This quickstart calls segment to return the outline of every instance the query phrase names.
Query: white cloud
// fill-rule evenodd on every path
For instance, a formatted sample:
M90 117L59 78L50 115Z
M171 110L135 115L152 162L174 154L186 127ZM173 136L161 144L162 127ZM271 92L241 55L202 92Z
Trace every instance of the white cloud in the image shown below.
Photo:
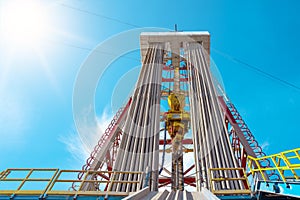
M271 144L267 141L265 141L260 145L263 151L269 150L268 149L270 145Z
M88 157L89 155L89 153L82 143L79 136L76 131L77 130L72 130L66 135L60 136L58 140L65 144L67 149L71 154L73 159L75 160L76 166L79 165L83 164Z
M81 165L85 163L86 159L90 156L90 154L95 146L110 123L113 116L109 114L107 113L109 113L107 109L105 109L101 116L97 117L97 123L93 125L84 119L82 124L81 122L80 127L79 126L80 131L74 129L74 130L70 131L70 133L66 135L63 135L58 139L65 144L67 149L71 154L74 160L79 164L76 165Z

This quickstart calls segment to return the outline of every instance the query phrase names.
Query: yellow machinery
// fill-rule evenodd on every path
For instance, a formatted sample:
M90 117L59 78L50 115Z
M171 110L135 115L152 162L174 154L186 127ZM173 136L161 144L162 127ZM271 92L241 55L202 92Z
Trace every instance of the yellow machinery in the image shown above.
M189 113L183 110L183 109L185 105L185 96L180 94L174 95L176 94L172 93L168 96L168 102L170 109L166 115L166 119L165 119L168 132L171 138L176 140L179 141L183 139L184 135L188 130L188 124L190 117Z
M188 112L184 111L185 103L185 96L182 94L177 94L171 93L168 97L168 103L170 108L168 112L165 114L165 118L166 128L172 140L172 190L184 190L183 164L183 154L182 141L189 128L189 124L190 116Z

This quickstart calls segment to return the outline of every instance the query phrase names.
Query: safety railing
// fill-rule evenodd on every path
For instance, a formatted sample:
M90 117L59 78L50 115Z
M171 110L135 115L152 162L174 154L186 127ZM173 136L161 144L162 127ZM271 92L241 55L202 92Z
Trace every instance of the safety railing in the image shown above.
M210 186L211 192L215 194L216 195L250 195L251 193L250 187L249 184L248 179L244 170L244 168L210 168L209 170L210 182Z
M126 172L110 171L100 171L78 170L41 169L8 169L0 173L0 195L72 195L103 195L126 196L130 193L128 192L115 192L110 190L114 184L130 184L131 187L139 189L141 185L143 174L142 172L134 172L130 171ZM75 182L80 184L77 190L70 190L70 186ZM77 175L79 173L83 173L84 179L78 180ZM123 180L114 179L118 177L123 176L127 178Z
M253 176L257 173L261 176L257 176L262 178L265 181L269 180L266 178L265 173L266 172L274 170L277 171L281 179L281 181L286 182L290 180L299 180L300 178L300 148L296 148L296 149L285 151L280 153L262 157L260 158L253 158L252 156L248 156L248 162L247 160L249 170ZM258 164L263 160L269 160L272 166L268 167L262 167Z
M140 188L142 179L142 172L122 171L123 172L117 171L94 171L86 170L88 171L82 170L60 170L57 175L46 194L58 194L85 195L89 194L90 195L109 194L119 195L124 196L129 194L125 192L119 192L117 193L110 190L114 184L129 184L133 187ZM68 191L63 190L59 189L55 189L55 186L61 183L74 183L72 182L80 183L78 190ZM83 179L75 179L77 180L72 179L60 178L64 175L71 173L83 173ZM121 176L127 176L127 180L116 180L115 177ZM104 191L106 187L108 189Z
M0 181L0 194L4 195L21 194L41 194L45 193L48 189L52 181L56 175L59 170L57 169L7 169L1 174ZM38 177L37 178L37 174L42 173L47 171L48 175L44 174L44 176ZM32 183L36 183L40 184L35 189L31 188L30 184L31 185L35 185ZM41 186L41 185L46 185L42 187ZM24 189L24 188L28 188L29 189Z

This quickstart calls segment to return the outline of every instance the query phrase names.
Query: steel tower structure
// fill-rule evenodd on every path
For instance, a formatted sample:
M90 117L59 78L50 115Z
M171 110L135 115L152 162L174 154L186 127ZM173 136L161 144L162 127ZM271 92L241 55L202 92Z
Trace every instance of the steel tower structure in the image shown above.
M84 170L103 170L118 171L141 172L146 174L140 187L148 185L154 192L160 187L171 185L172 190L184 191L184 185L194 186L198 192L202 188L206 188L212 191L240 193L245 194L250 193L249 186L245 177L246 160L247 154L255 158L264 155L247 126L233 105L213 77L210 71L210 36L208 32L151 32L142 34L140 38L142 67L134 93L126 105L119 111L91 154L91 156L83 167ZM137 181L137 174L128 174L124 175L116 175L112 179L120 181L108 186L111 190L123 192L133 192L141 189L135 185L122 183L122 180ZM171 153L171 170L164 166L167 153ZM85 184L85 190L96 190L95 186L91 184ZM189 160L185 160L184 153L193 154ZM182 169L185 163L189 163L188 169ZM109 179L114 175L106 176L102 175L103 179ZM219 181L220 176L226 178L226 181ZM90 179L98 178L91 175ZM77 177L82 178L82 173Z

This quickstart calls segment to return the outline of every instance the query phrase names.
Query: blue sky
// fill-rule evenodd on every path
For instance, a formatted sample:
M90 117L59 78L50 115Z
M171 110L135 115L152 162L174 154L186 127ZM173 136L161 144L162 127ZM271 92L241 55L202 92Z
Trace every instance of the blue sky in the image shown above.
M180 31L209 31L211 35L211 55L221 73L227 94L235 105L260 143L268 154L299 147L299 137L300 90L265 75L231 59L238 59L278 78L300 87L300 70L299 66L300 46L300 19L299 14L300 2L296 0L283 1L279 0L225 1L218 0L204 1L142 1L134 0L126 1L126 7L122 1L81 1L77 0L39 1L39 8L46 10L40 14L46 19L38 21L38 31L45 30L37 39L27 35L21 31L15 34L28 42L16 42L15 35L7 34L8 29L2 24L7 20L4 16L8 9L16 8L18 4L7 5L14 1L0 0L1 19L0 30L0 157L0 170L12 167L38 167L79 168L85 154L81 154L73 118L72 105L72 95L76 78L81 66L87 57L96 46L108 38L123 31L138 27L157 27L171 29L177 24ZM124 58L117 59L105 73L96 91L95 104L97 116L105 122L99 124L100 130L115 110L111 105L113 90L119 79L125 74L139 65L139 55L135 51ZM16 22L20 24L24 16L20 16ZM133 77L127 85L135 83ZM78 158L74 157L74 153L79 153Z

